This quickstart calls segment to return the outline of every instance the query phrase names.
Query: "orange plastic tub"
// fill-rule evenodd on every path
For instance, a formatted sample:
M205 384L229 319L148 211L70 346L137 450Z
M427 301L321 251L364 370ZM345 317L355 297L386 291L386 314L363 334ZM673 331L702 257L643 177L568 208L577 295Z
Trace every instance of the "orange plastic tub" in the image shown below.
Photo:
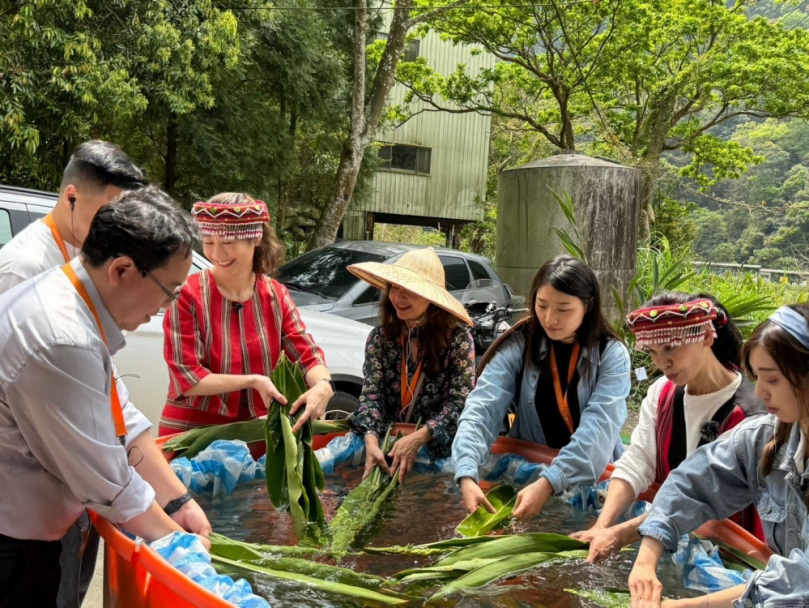
M91 517L105 543L104 570L105 581L104 592L104 608L216 608L232 606L196 584L175 569L145 544L133 541L123 534L118 527L91 511ZM767 546L741 527L728 520L708 522L696 532L705 537L719 539L761 561L766 563L772 553ZM492 448L493 453L516 453L535 463L550 463L558 452L547 447L516 439L501 437ZM315 436L313 444L316 450L322 447L340 433L326 435ZM263 444L257 443L249 446L255 458L264 454ZM411 433L414 425L396 425L395 432ZM652 487L640 497L650 501L658 487ZM612 467L608 466L601 478L606 480L611 475ZM161 446L170 437L162 437L156 441Z

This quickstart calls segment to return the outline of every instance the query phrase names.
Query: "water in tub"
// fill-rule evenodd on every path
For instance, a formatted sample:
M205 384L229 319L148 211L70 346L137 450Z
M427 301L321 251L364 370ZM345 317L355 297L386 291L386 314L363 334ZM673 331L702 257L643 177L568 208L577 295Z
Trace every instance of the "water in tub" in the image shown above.
M565 588L625 588L637 548L636 544L629 552L595 565L579 561L550 564L472 592L455 595L440 604L447 606L482 607L574 607L595 606L587 600L567 594ZM456 537L455 527L466 515L459 492L450 475L410 475L390 501L379 522L359 539L359 545L384 546L426 543ZM199 499L216 532L243 541L265 544L296 545L295 534L288 514L275 512L261 481L238 486L232 495L214 498L205 495ZM294 607L361 606L366 604L319 592L299 584L255 576L249 577L256 593L265 597L274 608ZM566 534L589 527L595 518L552 497L540 515L529 522L512 524L510 532L550 532ZM388 576L405 569L428 565L438 558L394 555L348 555L339 565L381 576ZM361 480L361 470L344 468L326 478L326 488L321 496L326 516L330 520L346 493ZM695 596L681 585L670 561L663 559L659 572L666 596L672 598ZM441 585L437 585L423 591L425 599Z

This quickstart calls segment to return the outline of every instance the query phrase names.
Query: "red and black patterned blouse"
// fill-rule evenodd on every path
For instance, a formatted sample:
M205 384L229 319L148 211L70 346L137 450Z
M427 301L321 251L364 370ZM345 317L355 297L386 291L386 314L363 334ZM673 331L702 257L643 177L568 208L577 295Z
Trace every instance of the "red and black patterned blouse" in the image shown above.
M240 303L232 302L221 294L209 270L190 276L164 318L164 355L168 365L170 379L167 399L160 422L160 435L174 433L195 427L251 419L267 413L260 396L253 390L238 391L219 395L188 397L183 395L208 374L259 374L270 376L282 351L293 361L297 361L305 373L317 365L326 365L323 353L310 336L288 291L282 284L268 278L257 280L251 300Z

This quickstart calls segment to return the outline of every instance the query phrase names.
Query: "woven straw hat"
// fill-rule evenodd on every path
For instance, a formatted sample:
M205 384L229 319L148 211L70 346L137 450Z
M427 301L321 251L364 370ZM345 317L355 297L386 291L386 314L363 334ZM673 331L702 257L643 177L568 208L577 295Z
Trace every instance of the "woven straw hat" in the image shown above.
M346 267L353 275L384 291L390 285L395 285L426 299L435 305L445 310L470 326L474 325L462 304L445 290L445 273L442 265L433 248L408 251L392 264L372 262L351 265Z

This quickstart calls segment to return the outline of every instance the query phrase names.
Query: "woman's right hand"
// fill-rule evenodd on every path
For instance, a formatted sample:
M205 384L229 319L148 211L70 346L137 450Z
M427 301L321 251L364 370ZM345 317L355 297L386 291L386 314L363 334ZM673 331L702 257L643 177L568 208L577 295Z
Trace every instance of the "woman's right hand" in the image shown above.
M386 461L385 456L380 447L378 437L370 433L365 435L366 458L364 471L362 479L365 480L375 467L379 466L385 473L390 474L389 468Z
M470 513L475 512L478 507L482 506L492 513L497 512L486 497L483 491L477 483L470 477L463 477L460 482L461 489L463 497L464 504Z
M633 608L659 608L661 604L663 587L656 574L656 569L663 551L663 546L661 542L646 536L642 543L628 580L628 584Z
M586 561L592 563L603 560L619 552L623 545L620 535L615 527L605 527L595 524L591 529L570 534L570 537L589 544L589 553Z
M248 376L249 382L249 387L257 391L263 400L265 407L269 408L272 401L275 400L283 405L287 405L287 400L277 389L269 377L256 374Z

